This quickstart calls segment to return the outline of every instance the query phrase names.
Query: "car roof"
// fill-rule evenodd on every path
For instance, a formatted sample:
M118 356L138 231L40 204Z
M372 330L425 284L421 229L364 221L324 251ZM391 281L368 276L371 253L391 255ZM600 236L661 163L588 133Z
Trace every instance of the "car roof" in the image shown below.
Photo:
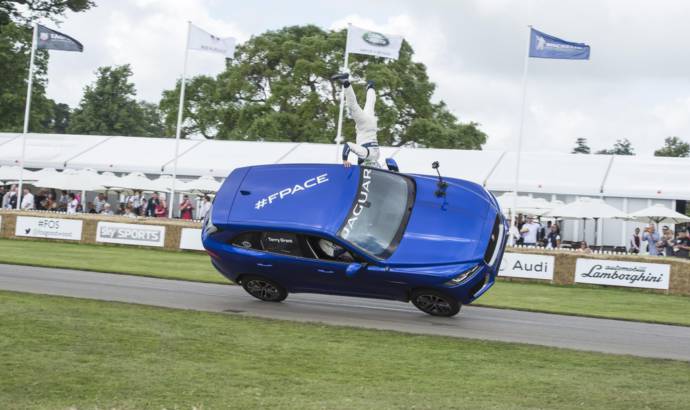
M346 169L343 165L328 164L281 164L249 167L238 187L234 192L232 204L227 214L227 224L266 227L273 229L284 229L321 232L335 235L345 218L354 200L359 181L360 169L357 165Z

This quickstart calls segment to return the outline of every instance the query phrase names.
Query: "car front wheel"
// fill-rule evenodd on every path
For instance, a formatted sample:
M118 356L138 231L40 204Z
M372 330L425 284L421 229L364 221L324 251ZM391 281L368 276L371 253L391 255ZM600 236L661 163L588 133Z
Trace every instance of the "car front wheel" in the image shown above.
M252 296L263 301L279 302L283 300L287 297L287 291L279 284L269 279L257 276L247 276L242 279L241 283L244 290Z
M412 303L420 310L430 315L446 317L451 317L457 314L460 309L460 305L457 300L434 290L418 290L413 292L411 298Z

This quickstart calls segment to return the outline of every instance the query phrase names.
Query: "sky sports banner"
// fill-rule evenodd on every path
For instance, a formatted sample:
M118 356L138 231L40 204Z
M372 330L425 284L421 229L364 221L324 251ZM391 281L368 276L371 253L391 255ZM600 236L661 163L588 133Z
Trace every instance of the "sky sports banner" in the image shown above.
M47 49L67 51L83 52L83 45L78 41L71 37L64 34L48 28L39 24L37 26L37 49Z
M577 43L564 40L558 38L539 31L532 28L530 38L529 57L536 58L559 59L584 60L588 60L590 55L590 46L583 43Z
M181 232L180 243L180 249L193 250L198 250L203 251L204 249L201 239L201 229L195 228L183 228Z
M403 37L398 35L389 35L360 28L350 25L348 29L346 52L349 53L362 54L388 58L394 59L398 59Z
M132 224L105 222L100 221L97 226L96 242L123 244L128 245L137 245L159 247L163 247L165 238L165 227L161 226L137 224Z
M67 240L73 240L77 241L81 240L83 222L80 220L33 217L17 216L15 228L15 236Z
M555 256L529 254L511 253L505 252L500 267L499 276L508 277L548 280L553 280L555 261Z
M657 264L637 262L590 259L578 258L576 262L575 283L582 283L629 287L659 289L669 290L670 272L670 265L666 264Z
M189 41L188 48L191 49L212 52L222 54L227 58L232 58L234 55L236 39L231 37L222 38L211 34L200 28L190 23Z

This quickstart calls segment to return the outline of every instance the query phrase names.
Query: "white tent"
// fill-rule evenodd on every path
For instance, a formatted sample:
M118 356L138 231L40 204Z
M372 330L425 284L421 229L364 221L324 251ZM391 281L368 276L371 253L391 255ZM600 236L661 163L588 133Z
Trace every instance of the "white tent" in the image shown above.
M555 207L548 201L542 198L534 198L527 196L522 196L518 195L517 199L517 203L515 206L515 196L513 192L508 192L501 195L496 198L501 208L505 213L513 209L516 205L516 213L520 213L539 216L543 215Z
M160 185L159 183L155 182L148 178L141 172L133 172L129 174L120 178L119 182L118 180L119 185L111 188L116 190L119 188L129 190L154 191L159 191Z
M186 183L185 187L189 192L200 193L215 193L220 189L221 183L212 177L206 176L205 177L201 177L195 180L190 181Z
M638 221L651 222L658 224L662 223L669 224L679 224L681 223L690 222L690 218L686 215L679 213L660 204L656 204L650 207L631 213L630 217Z
M0 181L7 182L11 182L19 180L21 169L17 166L0 166ZM32 181L36 179L36 178L33 172L25 169L23 174L24 180L28 181Z
M159 188L155 191L166 192L170 192L172 189L172 182L173 180L172 175L161 175L160 177L152 181ZM175 191L179 193L180 192L189 192L189 188L187 187L185 182L177 179L175 183Z
M106 171L106 172L101 173L99 183L108 189L118 190L114 188L122 185L121 178L117 176L112 172Z
M567 219L582 219L584 221L588 219L594 219L595 223L595 243L596 245L598 224L599 219L615 218L618 219L627 219L630 217L625 213L612 206L607 204L601 199L582 197L573 202L554 209L546 213L545 216L549 216ZM583 238L586 236L583 228Z
M88 171L67 169L61 172L57 172L42 177L32 184L39 187L75 191L98 191L106 189L103 185L99 184L99 175L93 171Z

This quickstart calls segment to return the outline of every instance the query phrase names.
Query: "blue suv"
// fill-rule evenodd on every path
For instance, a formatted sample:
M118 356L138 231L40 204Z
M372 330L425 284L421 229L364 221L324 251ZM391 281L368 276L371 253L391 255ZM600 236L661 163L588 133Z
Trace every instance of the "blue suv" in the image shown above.
M422 175L411 175L375 168L326 164L284 164L238 168L231 173L217 194L211 211L204 222L202 242L216 269L227 278L241 285L250 295L265 301L281 302L289 292L306 292L410 301L423 312L437 316L454 316L463 304L469 304L489 289L494 283L506 244L507 227L494 196L479 185L465 180Z

